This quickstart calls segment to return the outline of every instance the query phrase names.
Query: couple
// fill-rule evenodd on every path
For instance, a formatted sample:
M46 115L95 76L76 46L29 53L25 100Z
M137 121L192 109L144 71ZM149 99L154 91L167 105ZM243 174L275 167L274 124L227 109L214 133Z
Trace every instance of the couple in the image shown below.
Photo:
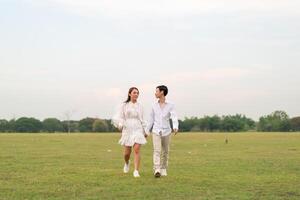
M158 100L152 107L149 121L147 124L144 119L143 108L137 101L139 95L139 91L135 86L129 89L127 100L122 105L113 119L113 124L123 133L119 143L124 146L124 158L125 162L124 169L124 173L129 173L129 163L132 147L134 151L134 165L135 169L133 173L133 177L140 177L139 171L140 159L140 151L141 145L147 143L146 138L150 135L151 129L153 134L153 153L154 177L167 176L168 159L170 138L172 130L170 126L170 119L172 119L173 129L175 136L178 132L178 119L175 111L174 104L173 104L165 100L168 93L168 88L163 85L157 87L155 95Z

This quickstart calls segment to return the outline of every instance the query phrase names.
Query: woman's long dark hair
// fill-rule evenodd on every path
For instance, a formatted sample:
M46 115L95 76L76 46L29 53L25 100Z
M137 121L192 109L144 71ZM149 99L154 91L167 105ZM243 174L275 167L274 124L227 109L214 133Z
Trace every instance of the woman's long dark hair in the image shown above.
M130 95L133 90L137 90L139 92L138 88L134 87L131 87L128 92L128 96L126 101L123 103L127 103L131 101L131 99Z

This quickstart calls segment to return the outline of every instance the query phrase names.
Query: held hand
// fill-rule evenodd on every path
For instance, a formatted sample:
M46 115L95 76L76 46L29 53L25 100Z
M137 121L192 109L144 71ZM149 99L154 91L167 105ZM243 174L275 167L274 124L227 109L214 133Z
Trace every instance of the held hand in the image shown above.
M123 129L123 124L121 123L119 123L118 125L118 129L121 133Z
M144 137L147 138L150 133L146 130L144 130Z
M178 129L174 129L174 135L177 135L178 131Z

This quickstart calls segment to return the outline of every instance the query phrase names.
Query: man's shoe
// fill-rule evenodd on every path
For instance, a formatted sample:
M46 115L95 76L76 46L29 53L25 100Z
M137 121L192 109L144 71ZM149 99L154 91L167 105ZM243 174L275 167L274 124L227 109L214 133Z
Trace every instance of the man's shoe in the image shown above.
M156 169L154 173L154 175L157 179L158 178L162 175L161 174L159 169Z
M165 169L161 169L161 176L167 176L167 170Z

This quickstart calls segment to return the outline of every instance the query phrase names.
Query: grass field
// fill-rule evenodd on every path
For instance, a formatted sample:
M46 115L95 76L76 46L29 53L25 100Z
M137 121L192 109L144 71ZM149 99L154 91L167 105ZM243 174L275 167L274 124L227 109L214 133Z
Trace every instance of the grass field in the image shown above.
M135 179L132 175L132 164L130 174L123 174L122 147L117 144L120 134L0 134L0 199L150 199L267 199L296 199L300 199L300 133L228 133L229 144L224 144L225 134L217 133L182 133L172 138L168 176L160 179L155 179L152 174L152 144L150 138L142 150L141 178Z

